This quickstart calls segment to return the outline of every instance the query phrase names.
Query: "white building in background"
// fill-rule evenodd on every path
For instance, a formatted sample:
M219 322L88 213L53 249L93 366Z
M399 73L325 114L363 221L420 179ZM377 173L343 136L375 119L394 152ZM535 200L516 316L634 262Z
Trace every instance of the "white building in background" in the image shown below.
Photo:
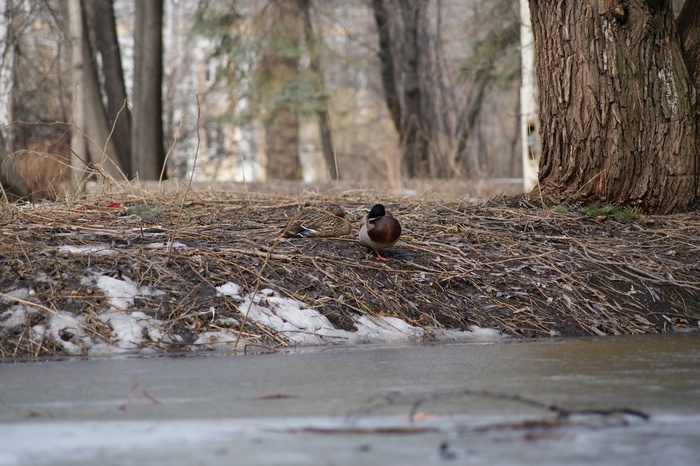
M522 81L520 95L520 117L524 191L529 192L538 184L538 170L541 151L539 128L535 63L535 55L534 40L532 32L528 0L520 0L521 26L520 30L521 46L521 67Z

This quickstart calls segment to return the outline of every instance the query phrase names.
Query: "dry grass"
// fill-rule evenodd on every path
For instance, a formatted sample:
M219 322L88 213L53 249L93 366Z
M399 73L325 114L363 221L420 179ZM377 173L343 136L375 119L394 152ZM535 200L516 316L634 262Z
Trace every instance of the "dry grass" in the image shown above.
M24 208L9 204L0 204L0 293L27 286L35 293L28 300L40 311L14 330L0 335L0 357L56 355L61 349L47 340L32 341L27 330L60 310L83 316L88 334L109 342L112 330L96 318L110 306L96 288L81 283L81 278L94 273L126 278L166 293L137 300L132 308L167 322L169 332L182 336L182 343L148 342L161 351L181 351L203 331L217 328L209 309L242 322L236 331L249 342L275 347L287 344L280 336L242 316L245 311L215 291L215 287L232 280L249 292L269 287L319 310L339 328L353 329L352 316L362 314L398 316L416 326L466 329L473 325L494 328L519 337L656 333L698 327L700 292L700 213L644 218L625 224L609 219L595 221L581 212L556 213L538 208L516 198L499 198L480 205L464 201L424 200L365 190L283 196L245 192L191 192L185 198L182 193L93 195L60 206ZM338 238L282 239L281 232L305 203L315 205L340 204L356 220L376 201L382 201L402 222L405 231L399 243L384 254L391 259L385 263L374 260L353 236ZM116 255L60 253L58 245L103 246L117 251ZM188 248L146 248L153 241L183 242ZM117 201L119 208L105 207Z

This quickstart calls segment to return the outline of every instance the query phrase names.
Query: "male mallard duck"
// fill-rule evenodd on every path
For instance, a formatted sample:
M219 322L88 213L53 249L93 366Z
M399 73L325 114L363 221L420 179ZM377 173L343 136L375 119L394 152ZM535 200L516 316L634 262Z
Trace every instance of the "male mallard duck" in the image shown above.
M304 209L297 217L292 224L288 226L283 235L289 237L303 237L310 236L328 237L343 236L351 232L351 226L345 217L345 212L339 205L331 205L327 211L316 207L309 207Z
M359 239L362 244L372 249L376 254L378 260L388 260L380 255L379 250L390 247L396 243L401 234L401 226L398 220L393 217L391 213L386 211L384 206L380 204L375 204L366 216L363 217L360 224Z

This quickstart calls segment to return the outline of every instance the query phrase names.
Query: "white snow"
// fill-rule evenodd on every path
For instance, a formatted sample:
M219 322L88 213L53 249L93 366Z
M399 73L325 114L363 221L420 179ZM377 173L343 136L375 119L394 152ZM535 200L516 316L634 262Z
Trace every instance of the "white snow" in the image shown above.
M92 282L109 298L110 302L115 309L123 310L134 305L134 297L145 297L164 293L159 291L153 292L148 286L139 286L129 279L120 280L109 276L102 275L98 275L83 281L84 284L89 284Z
M34 341L41 341L48 340L62 347L65 352L73 355L84 354L86 350L94 346L94 341L86 334L86 322L82 316L78 316L66 311L61 311L50 313L47 318L47 325L36 325L32 327L29 336Z
M172 245L173 248L187 248L187 245L183 244L185 243L175 242L157 242L151 243L147 245L147 248L156 249L168 248Z
M62 245L58 246L58 250L66 253L77 254L109 255L117 254L117 251L105 246L82 246Z
M0 332L16 330L20 330L27 320L30 315L37 311L35 308L19 303L11 298L26 300L30 297L31 291L29 288L20 288L11 290L6 293L7 297L0 296Z
M140 344L144 341L146 336L152 341L163 341L168 342L173 341L171 337L162 331L163 322L148 315L140 311L136 311L129 314L116 311L112 311L99 315L98 319L111 326L113 330L112 336L116 341L119 348L127 350L139 348Z
M216 288L220 294L239 302L238 307L240 312L248 318L264 326L293 344L302 345L314 345L334 343L357 344L377 342L401 342L422 341L428 334L440 340L490 340L504 338L498 331L474 327L469 331L448 330L413 326L396 317L384 316L358 316L355 320L356 331L349 331L338 329L322 314L299 301L281 296L271 289L264 289L252 294L242 295L240 285L229 282Z
M238 343L239 347L244 347L251 342L247 339L242 337L239 340L237 332L223 330L218 331L209 331L200 333L194 345L199 349L215 350L219 352L226 352L235 348L234 344Z
M239 297L241 292L241 286L235 283L231 282L227 282L226 284L216 287L216 290L221 294L225 296L235 297Z

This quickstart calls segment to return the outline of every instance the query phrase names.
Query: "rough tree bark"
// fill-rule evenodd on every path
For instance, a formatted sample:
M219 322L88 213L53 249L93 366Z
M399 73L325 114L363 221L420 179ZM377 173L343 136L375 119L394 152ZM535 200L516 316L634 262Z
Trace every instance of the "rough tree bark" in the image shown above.
M678 30L683 48L683 56L696 92L700 90L700 2L696 0L686 0L682 9L678 17Z
M694 108L696 96L685 65L676 26L668 0L557 0L530 0L530 5L536 51L542 146L539 178L541 194L548 203L589 203L593 201L623 205L639 205L644 211L661 214L686 210L696 205L699 197L698 123ZM535 197L539 199L540 193L536 187Z

